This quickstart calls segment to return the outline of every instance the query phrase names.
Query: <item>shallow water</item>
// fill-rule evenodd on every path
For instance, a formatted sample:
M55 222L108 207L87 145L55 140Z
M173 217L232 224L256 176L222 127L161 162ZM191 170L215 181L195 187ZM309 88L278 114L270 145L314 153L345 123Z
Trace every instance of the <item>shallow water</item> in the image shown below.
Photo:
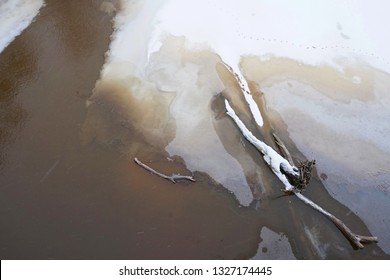
M369 258L389 258L376 244L369 245L363 250L355 250L331 222L293 198L281 196L280 184L254 148L244 141L232 122L225 115L218 89L223 89L224 96L233 96L238 90L227 73L202 67L204 60L213 63L219 60L211 51L194 52L188 51L184 59L193 64L171 84L161 83L162 89L133 78L130 83L133 88L164 95L142 101L135 95L127 95L129 81L100 83L92 94L104 63L104 54L108 50L112 31L111 15L101 10L101 1L62 1L50 0L33 23L0 54L1 91L0 182L0 254L2 259L230 259L263 258L294 258L301 259L334 258L354 259ZM173 121L166 106L175 102L170 109L179 110L189 104L173 98L172 87L185 86L192 71L204 73L203 82L211 100L207 114L203 114L204 106L197 108L189 107L185 113L194 114L202 124L198 133L193 125L187 132L205 136L210 143L218 139L221 153L236 163L233 168L222 159L209 165L215 169L193 171L197 183L172 184L148 173L132 162L135 155L155 168L164 172L189 174L196 168L182 158L168 155L181 146L172 144L178 127L186 128L184 123ZM330 210L359 234L368 234L370 230L355 213L335 200L325 189L321 180L316 175L306 194L325 208ZM212 179L213 170L220 173L224 163L228 171L235 168L244 175L229 174L234 186L249 187L245 192L253 195L247 207L242 207L235 196L226 189L227 182ZM305 158L289 139L283 123L276 116L272 124L298 158ZM259 136L270 141L271 124L266 122ZM186 143L189 134L183 132L184 151L198 148L196 143ZM158 82L164 72L149 71L149 78ZM250 116L242 104L242 117L250 122ZM218 80L210 85L208 78L211 72ZM208 153L219 156L218 152L212 149ZM171 143L172 148L166 150L162 148ZM378 235L386 233L385 229L379 229ZM252 91L256 92L256 84L251 84ZM166 52L168 60L175 56ZM188 92L196 90L188 85ZM376 201L370 195L368 201ZM165 58L157 55L156 60ZM180 46L180 41L172 40ZM239 97L235 104L240 105Z

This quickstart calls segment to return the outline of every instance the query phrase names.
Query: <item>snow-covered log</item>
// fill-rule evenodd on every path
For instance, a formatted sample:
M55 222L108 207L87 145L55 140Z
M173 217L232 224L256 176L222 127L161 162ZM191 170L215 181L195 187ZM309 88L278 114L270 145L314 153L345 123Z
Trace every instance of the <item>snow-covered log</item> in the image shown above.
M295 182L299 182L303 180L306 185L311 177L301 173L303 172L311 172L311 165L309 170L296 167L289 152L281 139L274 134L275 143L282 149L283 153L288 159L286 159L279 154L272 148L258 139L253 135L239 118L227 100L225 100L225 104L227 113L234 121L246 139L258 150L262 153L265 161L270 167L275 174L285 186L285 191L292 193L299 199L330 219L349 240L355 246L359 248L365 247L362 243L378 242L377 237L369 236L364 236L353 233L342 221L306 197L301 192L302 188L292 184L286 175L293 178L298 178ZM314 160L308 164L314 164Z
M225 67L230 71L235 78L238 84L249 107L251 113L256 123L261 127L263 126L264 122L260 111L252 95L248 84L243 76L239 71L237 68L235 72L232 67L224 62Z
M244 124L239 118L227 100L225 100L225 105L227 110L227 114L232 118L238 127L241 131L245 138L263 154L263 158L266 162L271 168L274 173L280 180L284 185L286 191L293 191L294 187L290 183L288 179L285 174L298 177L299 176L299 172L297 167L291 165L287 160L277 153L274 149L258 139L250 132Z

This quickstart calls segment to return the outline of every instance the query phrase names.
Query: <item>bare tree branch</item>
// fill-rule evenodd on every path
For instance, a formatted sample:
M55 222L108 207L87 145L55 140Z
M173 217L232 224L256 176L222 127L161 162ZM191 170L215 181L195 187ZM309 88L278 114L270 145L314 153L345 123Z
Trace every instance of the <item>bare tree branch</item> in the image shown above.
M134 158L134 161L140 166L154 174L160 177L168 180L172 182L173 183L177 183L176 180L188 180L194 182L195 182L194 178L191 176L185 176L178 174L174 174L170 176L163 174L155 170L142 162L136 158Z
M294 194L302 201L313 208L321 213L330 219L339 229L355 246L359 248L363 248L365 246L361 243L377 242L378 241L377 237L368 236L364 236L353 233L342 221L306 197L300 192L301 188L300 187L296 187ZM300 165L300 174L301 182L306 185L309 183L311 176L309 175L311 171L312 165L310 164L314 164L314 161L307 161ZM282 155L294 166L294 163L290 153L281 139L273 132L273 136L276 144L280 147Z
M280 150L282 156L286 159L287 159L290 164L290 165L294 166L294 162L290 153L283 142L281 140L275 133L272 133L275 142L278 146Z
M321 213L330 219L339 229L356 247L360 248L364 248L364 245L361 243L366 243L377 242L379 238L372 236L364 236L353 233L343 222L332 214L327 211L303 195L299 192L295 192L295 195L302 201L313 208Z

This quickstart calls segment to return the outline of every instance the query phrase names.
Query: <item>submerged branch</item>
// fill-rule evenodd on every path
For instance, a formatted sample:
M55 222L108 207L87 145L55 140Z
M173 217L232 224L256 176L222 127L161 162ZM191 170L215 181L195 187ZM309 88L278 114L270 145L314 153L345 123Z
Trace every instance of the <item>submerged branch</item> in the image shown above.
M169 180L173 183L177 183L176 180L188 180L194 182L195 182L194 178L191 176L186 176L178 174L174 174L170 176L163 174L155 170L142 162L136 158L134 158L134 161L140 166L154 174L162 178Z
M300 175L300 180L293 185L296 187L294 194L302 201L327 217L328 217L351 242L353 244L358 248L363 248L363 243L377 242L378 241L377 237L368 236L364 236L353 233L343 222L332 214L321 207L303 195L300 191L307 186L311 178L311 173L312 167L315 163L315 161L305 161L298 166ZM274 133L273 134L276 144L280 147L282 155L289 160L290 164L294 164L290 153L280 138Z
M343 222L332 214L327 211L303 195L299 192L295 192L295 195L302 201L313 208L321 213L330 219L339 229L356 247L360 248L364 248L364 245L361 243L367 243L376 242L378 241L377 237L371 236L364 236L353 233Z

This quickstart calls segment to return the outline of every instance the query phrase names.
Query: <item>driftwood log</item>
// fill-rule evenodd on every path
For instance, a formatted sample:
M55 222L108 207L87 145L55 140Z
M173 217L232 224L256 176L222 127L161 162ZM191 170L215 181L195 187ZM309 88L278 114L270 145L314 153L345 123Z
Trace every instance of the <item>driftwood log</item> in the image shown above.
M330 219L339 229L355 246L359 248L363 248L365 246L361 243L377 242L378 241L377 237L359 235L354 233L339 219L303 195L302 195L301 191L306 187L310 180L311 176L310 174L315 161L306 161L301 164L300 173L301 173L299 177L294 180L299 183L298 184L294 193L298 198L306 204L310 206ZM273 134L276 143L279 147L282 154L290 163L290 164L294 164L290 153L284 144L279 137L275 134Z
M285 186L284 192L287 192L294 195L303 202L319 212L329 218L346 237L355 247L360 248L364 247L363 243L369 243L378 241L377 237L359 235L353 232L339 219L303 195L301 192L309 183L311 176L311 171L316 161L307 161L300 163L296 166L288 150L279 137L275 134L273 134L274 140L282 155L278 154L274 149L258 139L250 132L239 118L227 100L225 100L225 105L227 110L227 114L231 117L240 130L244 137L258 150L263 154L263 158L275 174Z
M177 180L188 180L194 182L195 182L195 179L191 176L186 176L178 174L173 174L170 176L166 175L155 170L149 166L141 162L138 158L134 158L134 160L138 165L147 170L153 174L170 181L173 183L177 183Z

